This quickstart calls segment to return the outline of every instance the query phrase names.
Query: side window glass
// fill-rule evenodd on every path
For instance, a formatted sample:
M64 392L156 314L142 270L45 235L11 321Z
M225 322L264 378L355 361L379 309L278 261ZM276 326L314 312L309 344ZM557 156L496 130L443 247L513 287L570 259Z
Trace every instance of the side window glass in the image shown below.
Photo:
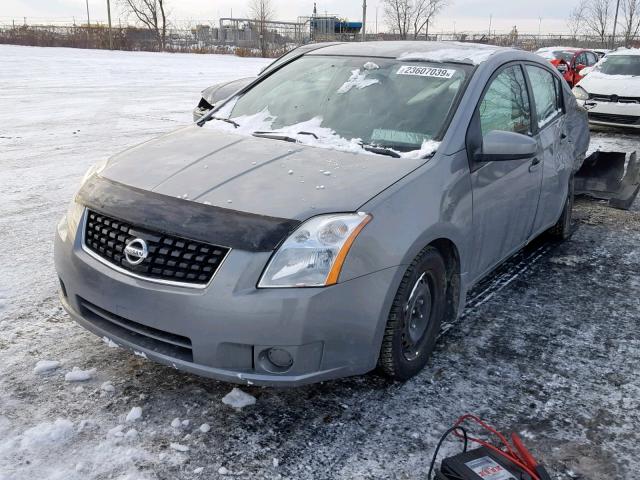
M527 64L526 68L531 84L536 109L539 128L542 128L556 118L562 110L557 109L559 101L556 80L553 74L542 68Z
M582 52L577 58L575 64L575 66L582 65L587 65L587 58L586 53Z
M587 55L587 66L591 66L595 65L596 62L597 64L598 59L597 55L593 54L595 53L588 52Z
M527 135L531 133L530 105L523 72L518 65L506 68L495 77L486 92L479 106L479 112L482 132L483 136L493 130L513 132Z
M561 114L564 112L564 104L563 91L561 82L558 78L554 76L555 85L557 100L557 108Z

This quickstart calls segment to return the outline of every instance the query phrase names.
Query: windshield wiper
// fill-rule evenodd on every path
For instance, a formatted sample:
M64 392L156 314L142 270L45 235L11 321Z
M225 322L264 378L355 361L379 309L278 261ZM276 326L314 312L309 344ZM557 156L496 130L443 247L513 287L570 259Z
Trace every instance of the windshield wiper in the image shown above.
M255 137L272 139L285 141L293 143L297 143L299 141L294 138L281 133L275 132L261 131L257 131L252 134Z
M362 148L367 151L378 154L390 156L396 158L401 158L401 155L396 151L392 149L373 145L361 144Z
M225 122L231 124L236 128L239 128L240 126L238 123L230 119L215 116L211 116L211 117L206 118L206 120L201 120L196 123L200 126L201 126L207 121L212 120L216 120Z

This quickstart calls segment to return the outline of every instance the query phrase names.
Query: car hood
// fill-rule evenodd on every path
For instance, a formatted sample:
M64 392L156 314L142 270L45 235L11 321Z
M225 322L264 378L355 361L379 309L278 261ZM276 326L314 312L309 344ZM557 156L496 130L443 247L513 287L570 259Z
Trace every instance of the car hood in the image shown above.
M585 78L580 81L578 85L585 89L589 94L614 95L629 97L640 97L640 77L625 76L619 75L608 75L597 72L591 72Z
M255 80L255 77L249 77L218 84L209 87L202 91L202 96L210 105L215 106L216 103L229 97Z
M427 161L423 159L397 158L378 155L350 153L268 139L244 136L193 126L189 126L133 148L111 158L100 175L110 180L140 189L180 198L188 201L214 205L228 209L274 217L303 220L320 213L355 211L370 199Z

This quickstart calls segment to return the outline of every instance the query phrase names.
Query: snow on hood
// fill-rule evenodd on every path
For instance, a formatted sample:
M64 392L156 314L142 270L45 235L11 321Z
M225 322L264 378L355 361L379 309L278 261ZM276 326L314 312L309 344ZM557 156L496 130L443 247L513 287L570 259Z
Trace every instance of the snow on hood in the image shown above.
M368 155L380 155L366 150L362 146L363 141L359 138L347 139L337 134L333 129L322 126L323 117L318 116L306 121L276 129L272 125L278 119L266 109L253 115L241 116L232 119L239 124L238 128L229 123L213 120L209 122L212 128L240 135L251 136L256 132L263 132L291 137L301 144L308 146ZM402 158L409 158L414 159L423 158L436 152L441 142L431 140L424 140L420 149L404 152L393 150ZM358 81L351 82L360 70L355 70L350 80L345 83L341 88L366 88L366 78L363 82L358 75ZM232 99L216 112L215 116L222 118L227 118L232 110L237 99Z
M613 95L632 97L640 97L640 77L636 77L623 75L608 75L597 70L593 70L577 84L590 94Z
M455 42L451 42L452 48L438 49L432 51L410 52L405 53L397 58L401 61L414 61L449 62L462 62L477 65L487 60L493 54L501 50L500 47L485 45Z

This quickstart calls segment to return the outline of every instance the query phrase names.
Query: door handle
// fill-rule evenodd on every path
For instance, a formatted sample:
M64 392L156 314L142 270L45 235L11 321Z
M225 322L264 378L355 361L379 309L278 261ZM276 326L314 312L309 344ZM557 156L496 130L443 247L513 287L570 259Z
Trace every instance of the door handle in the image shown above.
M532 172L537 169L537 166L541 163L539 159L539 158L535 157L531 162L529 167L529 171Z

